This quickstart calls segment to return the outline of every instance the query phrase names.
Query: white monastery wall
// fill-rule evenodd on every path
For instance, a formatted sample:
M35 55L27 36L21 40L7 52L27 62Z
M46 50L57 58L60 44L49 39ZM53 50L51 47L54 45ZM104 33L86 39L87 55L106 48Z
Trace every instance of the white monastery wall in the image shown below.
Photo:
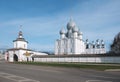
M94 63L120 63L120 56L116 57L62 57L50 58L52 57L48 58L50 57L38 58L34 58L34 61L37 62L83 62L87 63L85 62Z

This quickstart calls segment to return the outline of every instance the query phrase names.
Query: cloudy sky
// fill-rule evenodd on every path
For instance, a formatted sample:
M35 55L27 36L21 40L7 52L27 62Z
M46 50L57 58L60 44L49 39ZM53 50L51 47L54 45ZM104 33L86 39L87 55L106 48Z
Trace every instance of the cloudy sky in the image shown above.
M109 45L111 44L114 37L119 31L120 33L120 0L0 0L0 48L11 48L13 47L13 43L12 41L16 39L18 35L18 33L20 29L20 25L22 25L22 30L24 34L25 39L29 42L29 48L41 51L54 51L54 44L56 39L59 39L59 32L61 28L65 28L66 30L66 25L70 19L71 16L76 23L76 24L80 29L83 33L83 36L84 40L88 38L91 43L94 39L94 41L97 39L102 39L105 41L106 45L107 51L109 50Z

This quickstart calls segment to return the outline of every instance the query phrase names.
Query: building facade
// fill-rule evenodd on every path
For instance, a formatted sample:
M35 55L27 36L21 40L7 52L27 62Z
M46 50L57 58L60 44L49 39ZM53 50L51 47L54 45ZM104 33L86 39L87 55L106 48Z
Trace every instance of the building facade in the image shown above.
M19 62L24 61L32 61L32 56L35 55L48 55L48 54L35 51L32 50L27 48L28 44L28 43L29 42L24 39L22 31L19 31L18 36L19 37L15 40L13 40L13 48L7 50L5 54L5 60L10 61L8 62L21 61Z
M79 54L102 54L106 53L105 46L105 44L103 40L100 41L98 38L95 42L93 40L91 44L88 40L88 38L85 42L83 39L83 34L76 25L74 21L70 19L70 20L67 24L67 33L63 27L60 31L60 39L57 39L55 43L55 55L64 55Z

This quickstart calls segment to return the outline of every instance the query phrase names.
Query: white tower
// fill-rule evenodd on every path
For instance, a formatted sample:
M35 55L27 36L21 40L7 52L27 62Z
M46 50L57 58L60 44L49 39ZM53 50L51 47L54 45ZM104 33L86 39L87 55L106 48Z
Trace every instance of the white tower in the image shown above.
M18 36L19 37L15 40L13 40L14 46L14 48L20 49L18 48L27 49L27 46L28 42L23 38L23 34L22 31L19 31Z
M72 29L73 37L73 54L77 54L78 50L77 51L78 47L77 44L78 46L77 42L78 44L78 28L76 26Z
M84 39L82 38L83 34L83 33L79 31L78 33L78 37L80 40Z
M63 39L65 38L65 31L66 30L62 29L60 31L60 38Z
M73 29L73 38L77 38L78 36L78 29L79 28L75 27Z

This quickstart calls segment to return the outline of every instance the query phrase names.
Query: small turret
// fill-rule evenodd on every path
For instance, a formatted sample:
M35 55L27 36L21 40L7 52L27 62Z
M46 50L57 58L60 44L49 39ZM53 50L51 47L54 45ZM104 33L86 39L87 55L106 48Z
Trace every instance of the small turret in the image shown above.
M78 31L79 31L77 27L75 27L72 29L73 35L73 37L76 38L78 37Z
M97 38L96 43L96 48L100 48L99 38L98 40Z
M64 28L60 30L60 35L63 34L65 34L65 32Z
M23 38L23 36L22 31L19 31L18 38Z
M103 40L101 40L101 48L105 48L105 44Z
M81 41L83 38L82 39L83 33L79 31L78 32L78 36Z
M69 30L75 27L76 26L75 22L71 19L70 20L67 24L67 29Z
M96 42L92 41L92 48L95 48L95 43Z
M89 49L89 43L87 38L86 41L86 49Z
M61 39L65 38L65 32L64 28L60 30L60 33Z

